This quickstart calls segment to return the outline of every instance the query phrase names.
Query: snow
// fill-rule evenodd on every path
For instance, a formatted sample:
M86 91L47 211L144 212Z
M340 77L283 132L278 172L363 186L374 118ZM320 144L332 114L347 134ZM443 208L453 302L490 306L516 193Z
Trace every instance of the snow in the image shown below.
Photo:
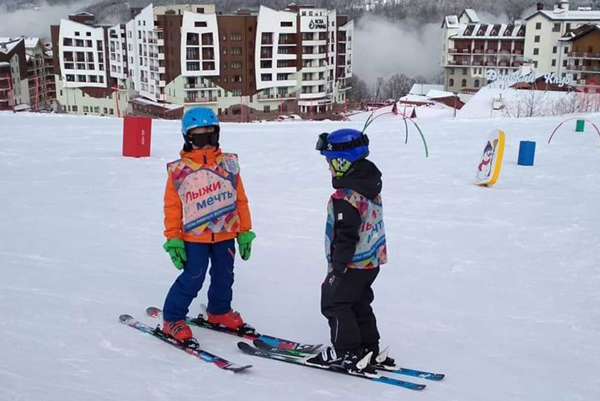
M414 83L409 92L410 95L418 95L425 96L429 91L434 90L443 90L444 86L442 85L432 84Z
M148 305L160 306L177 273L162 249L162 198L166 177L165 164L178 156L182 138L176 121L154 121L151 158L121 158L122 122L117 118L1 113L0 118L0 338L0 400L61 400L248 400L359 400L504 401L509 400L584 401L600 400L600 314L600 215L597 211L600 188L600 139L588 125L584 134L574 132L575 123L563 125L548 146L547 137L564 118L455 120L439 118L418 118L431 152L425 159L422 143L412 127L408 143L404 145L404 121L396 116L385 116L370 125L371 158L384 173L383 193L389 260L374 285L376 314L382 339L402 365L447 373L447 378L439 383L413 379L429 386L421 393L244 355L236 349L237 338L195 328L195 333L204 348L239 363L252 363L255 368L236 375L224 372L120 324L117 317L125 312L153 325L157 322L143 314ZM362 128L359 114L356 121L222 124L222 148L238 152L257 236L250 261L237 261L234 306L246 320L267 333L311 343L328 342L328 326L319 311L320 285L325 273L323 243L326 203L332 190L325 160L314 150L317 134L344 126ZM485 189L474 185L475 169L492 128L501 128L508 134L503 168L496 186ZM516 164L519 140L537 141L535 166L523 167ZM197 314L206 298L205 288L191 308ZM600 125L600 113L584 116Z

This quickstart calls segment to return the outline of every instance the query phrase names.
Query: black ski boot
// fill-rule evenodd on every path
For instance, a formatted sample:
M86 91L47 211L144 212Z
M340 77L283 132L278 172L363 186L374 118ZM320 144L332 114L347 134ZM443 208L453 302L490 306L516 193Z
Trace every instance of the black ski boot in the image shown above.
M318 354L305 360L307 365L321 367L325 368L340 369L352 374L358 374L373 377L377 377L377 370L370 364L371 354L367 354L363 357L360 352L347 351L341 355L338 354L333 347L326 347Z

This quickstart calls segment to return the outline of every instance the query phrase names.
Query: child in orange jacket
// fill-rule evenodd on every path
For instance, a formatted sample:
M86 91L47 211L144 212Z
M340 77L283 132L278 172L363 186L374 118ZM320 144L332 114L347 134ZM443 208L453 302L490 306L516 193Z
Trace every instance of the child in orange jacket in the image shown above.
M185 321L189 306L202 287L210 261L211 282L208 292L207 320L211 323L233 329L242 329L244 322L240 315L231 308L235 252L234 239L237 239L240 254L243 260L248 260L251 253L251 244L256 235L251 231L251 217L240 173L236 154L222 152L219 146L219 120L211 109L199 107L187 111L182 118L182 131L185 142L180 159L167 164L168 177L164 198L164 233L167 239L163 247L168 252L175 267L183 271L171 287L164 304L163 313L164 322L163 332L181 342L186 342L194 338Z

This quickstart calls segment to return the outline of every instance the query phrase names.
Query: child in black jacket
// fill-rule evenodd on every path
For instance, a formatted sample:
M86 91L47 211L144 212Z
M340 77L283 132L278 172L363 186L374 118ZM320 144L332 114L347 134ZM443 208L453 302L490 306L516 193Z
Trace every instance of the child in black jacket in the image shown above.
M366 159L369 153L367 136L361 132L353 129L341 129L328 134L321 134L316 148L327 158L333 178L332 183L336 191L332 194L328 206L326 233L326 252L328 264L328 273L322 285L321 309L324 316L328 319L333 347L327 347L318 355L306 361L312 365L338 367L355 374L376 375L376 368L393 368L395 364L386 351L379 353L379 336L375 316L371 307L374 296L371 286L380 271L379 267L387 262L385 234L380 193L382 187L381 174L375 164Z

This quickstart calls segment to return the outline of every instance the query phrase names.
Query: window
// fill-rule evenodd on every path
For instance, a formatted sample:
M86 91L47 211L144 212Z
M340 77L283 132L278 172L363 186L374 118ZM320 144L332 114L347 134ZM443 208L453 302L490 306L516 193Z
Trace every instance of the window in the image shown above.
M569 50L569 48L567 47L564 48L564 53L567 54Z
M264 32L261 36L261 42L264 44L272 44L273 42L273 33Z
M467 81L466 79L462 79L461 83L461 87L463 87L463 88L467 86Z
M571 25L570 23L566 23L566 26L565 27L567 32L571 30Z
M290 74L283 73L279 73L278 75L277 73L277 80L280 81L284 81L288 79L288 75Z
M480 83L479 79L475 79L474 83L474 87L477 88L479 88L480 84Z
M200 7L197 8L197 13L203 14L204 12L204 8Z
M231 54L234 55L241 55L242 53L242 48L240 47L235 47L231 49Z
M466 68L462 68L462 75L467 75L468 69Z
M557 53L557 48L558 47L554 46L553 47L552 53L555 54Z
M533 51L533 55L539 55L539 48L534 48Z
M88 113L89 111L89 107L87 106L83 106L83 111L84 113Z
M72 46L73 44L73 43L72 39L68 38L64 38L63 41L63 45L66 46Z
M558 23L554 23L553 26L552 32L560 32L560 25L562 24Z
M242 95L242 90L240 89L236 89L232 90L232 96L237 97L241 97Z
M563 60L563 67L566 67L567 65L567 60Z
M72 107L72 111L76 112L78 111L78 107L77 105L73 105Z
M272 61L270 60L262 60L260 64L260 67L266 69L268 68L272 68Z
M551 65L554 67L555 65L556 67L556 59L552 59Z
M227 62L223 62L222 65L223 67L221 68L226 69L228 68L228 66Z
M214 44L213 39L213 34L211 33L203 33L202 36L201 41L202 39L202 45L204 46L208 45L210 46Z
M240 61L235 61L231 63L231 69L242 69L242 62Z
M535 69L536 68L538 67L538 61L534 61L533 63Z
M261 74L261 80L264 81L272 81L272 74Z
M230 40L235 41L241 41L242 39L242 34L240 33L232 33L230 36Z
M281 27L292 27L293 25L294 24L290 21L282 21L280 24Z
M187 70L190 71L199 71L200 69L200 64L197 62L187 62L186 65Z
M541 22L537 22L535 26L536 31L537 30L540 30L542 25Z
M233 75L232 78L232 83L241 83L242 81L242 75Z
M195 21L194 24L195 27L207 27L207 22L205 21Z
M540 36L538 35L537 34L534 38L534 42L537 43L541 42L540 41Z
M215 63L213 62L203 62L202 65L202 69L205 70L215 70Z
M263 110L265 113L269 113L270 111L270 106L266 105L265 105Z

